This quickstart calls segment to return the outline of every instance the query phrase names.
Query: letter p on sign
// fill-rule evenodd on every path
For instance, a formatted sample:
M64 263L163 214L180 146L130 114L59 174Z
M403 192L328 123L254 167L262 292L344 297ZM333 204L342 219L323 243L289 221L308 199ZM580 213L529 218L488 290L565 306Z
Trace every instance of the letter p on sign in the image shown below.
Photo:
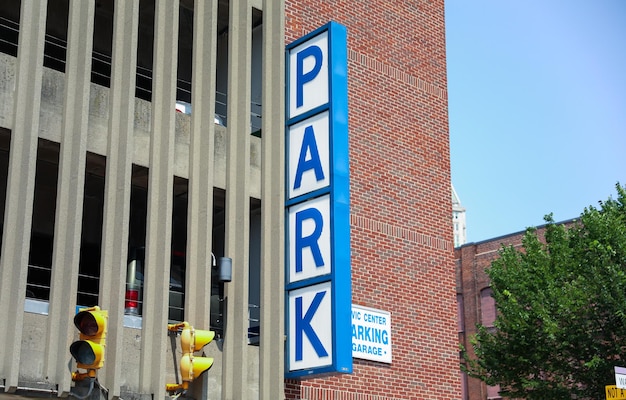
M290 119L329 102L328 50L328 34L325 32L293 49L290 54L289 61L291 70L295 72L290 74L289 117Z

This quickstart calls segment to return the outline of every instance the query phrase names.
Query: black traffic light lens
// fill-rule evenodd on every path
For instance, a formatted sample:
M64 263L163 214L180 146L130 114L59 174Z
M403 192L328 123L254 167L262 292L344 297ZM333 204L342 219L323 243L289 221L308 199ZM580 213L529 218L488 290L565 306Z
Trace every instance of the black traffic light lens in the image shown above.
M98 330L98 326L97 322L95 318L91 313L87 312L81 312L75 316L74 320L75 324L79 331L86 335L91 336L97 334Z
M95 361L96 355L91 346L87 341L78 341L71 344L70 348L70 352L77 362L81 364L92 365Z

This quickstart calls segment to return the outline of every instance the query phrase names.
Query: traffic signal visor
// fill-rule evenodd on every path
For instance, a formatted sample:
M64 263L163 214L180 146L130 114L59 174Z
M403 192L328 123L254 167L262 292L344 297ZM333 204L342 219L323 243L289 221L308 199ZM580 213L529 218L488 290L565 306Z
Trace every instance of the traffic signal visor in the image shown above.
M214 359L209 357L200 357L194 356L190 354L186 354L182 356L180 363L180 370L183 382L192 382L195 378L199 377L202 373L211 368L212 364L213 366Z
M167 384L165 389L169 392L181 389L187 390L189 383L198 377L213 365L214 359L209 357L194 356L194 352L200 350L214 339L215 335L215 331L205 330L196 330L187 322L182 322L184 323L168 325L168 330L173 331L177 331L181 328L181 349L183 354L180 363L180 371L182 379L182 384Z
M107 328L108 316L108 312L97 307L81 309L79 313L74 317L74 323L79 332L79 340L71 344L70 348L70 352L77 362L77 367L88 370L93 370L101 368L104 363L105 343Z
M215 331L205 330L197 330L188 324L183 327L181 334L181 345L183 353L192 353L200 350L214 339L215 335Z

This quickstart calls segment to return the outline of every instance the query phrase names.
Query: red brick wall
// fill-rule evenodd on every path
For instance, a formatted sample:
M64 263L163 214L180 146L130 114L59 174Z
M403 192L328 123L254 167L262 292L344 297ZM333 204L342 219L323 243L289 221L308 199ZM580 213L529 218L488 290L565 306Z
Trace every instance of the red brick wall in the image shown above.
M286 4L286 38L287 44L331 20L346 25L348 33L349 130L350 134L353 303L392 312L393 363L389 365L355 359L354 374L286 382L286 398L291 399L443 399L460 399L460 389L452 231L452 221L443 0L430 1L374 0L363 2L352 1L288 0Z
M498 257L498 250L503 246L514 246L518 249L524 232L521 232L477 243L471 243L455 249L457 284L457 290L463 299L463 316L464 326L459 333L459 341L466 349L469 356L473 358L475 354L470 343L470 338L477 333L476 325L481 323L481 291L490 288L490 281L485 271L490 267L492 261ZM468 378L465 390L467 394L467 400L487 400L487 387L480 380L473 378Z
M476 243L470 243L457 248L454 252L456 268L457 293L463 297L463 310L462 308L464 326L459 333L459 341L466 349L469 357L476 357L470 342L471 337L477 333L476 325L481 323L483 312L481 308L481 291L490 288L490 281L486 271L494 260L499 256L499 250L504 246L512 246L518 249L522 249L522 239L526 231L522 231ZM468 400L484 400L488 398L488 388L480 380L468 377L466 391ZM543 242L545 231L545 224L536 228L537 235ZM575 220L569 220L558 223L569 227Z

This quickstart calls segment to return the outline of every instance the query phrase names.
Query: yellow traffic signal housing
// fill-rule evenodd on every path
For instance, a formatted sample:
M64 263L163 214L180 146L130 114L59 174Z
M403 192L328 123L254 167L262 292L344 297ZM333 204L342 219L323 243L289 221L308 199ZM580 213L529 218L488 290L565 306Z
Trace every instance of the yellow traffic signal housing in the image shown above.
M187 323L183 322L184 325L182 330L181 337L181 345L183 353L192 353L200 350L214 339L215 335L215 331L203 330L197 330L195 329Z
M191 382L212 366L214 359L209 357L197 357L189 354L185 354L181 359L180 364L180 371L182 376L183 382Z
M95 377L95 371L104 365L107 327L108 319L108 312L96 306L82 309L74 316L74 323L79 332L79 340L71 344L70 349L71 354L77 362L77 367L88 371L87 376L91 377ZM83 379L85 374L73 373L73 380Z
M179 324L172 324L168 325L168 331L177 331L181 328L181 349L183 354L180 363L180 370L183 384L167 384L165 389L169 392L180 389L188 389L189 381L190 383L213 365L214 359L209 357L194 356L194 352L200 350L214 339L215 335L215 331L203 330L196 330L187 322L183 322Z

